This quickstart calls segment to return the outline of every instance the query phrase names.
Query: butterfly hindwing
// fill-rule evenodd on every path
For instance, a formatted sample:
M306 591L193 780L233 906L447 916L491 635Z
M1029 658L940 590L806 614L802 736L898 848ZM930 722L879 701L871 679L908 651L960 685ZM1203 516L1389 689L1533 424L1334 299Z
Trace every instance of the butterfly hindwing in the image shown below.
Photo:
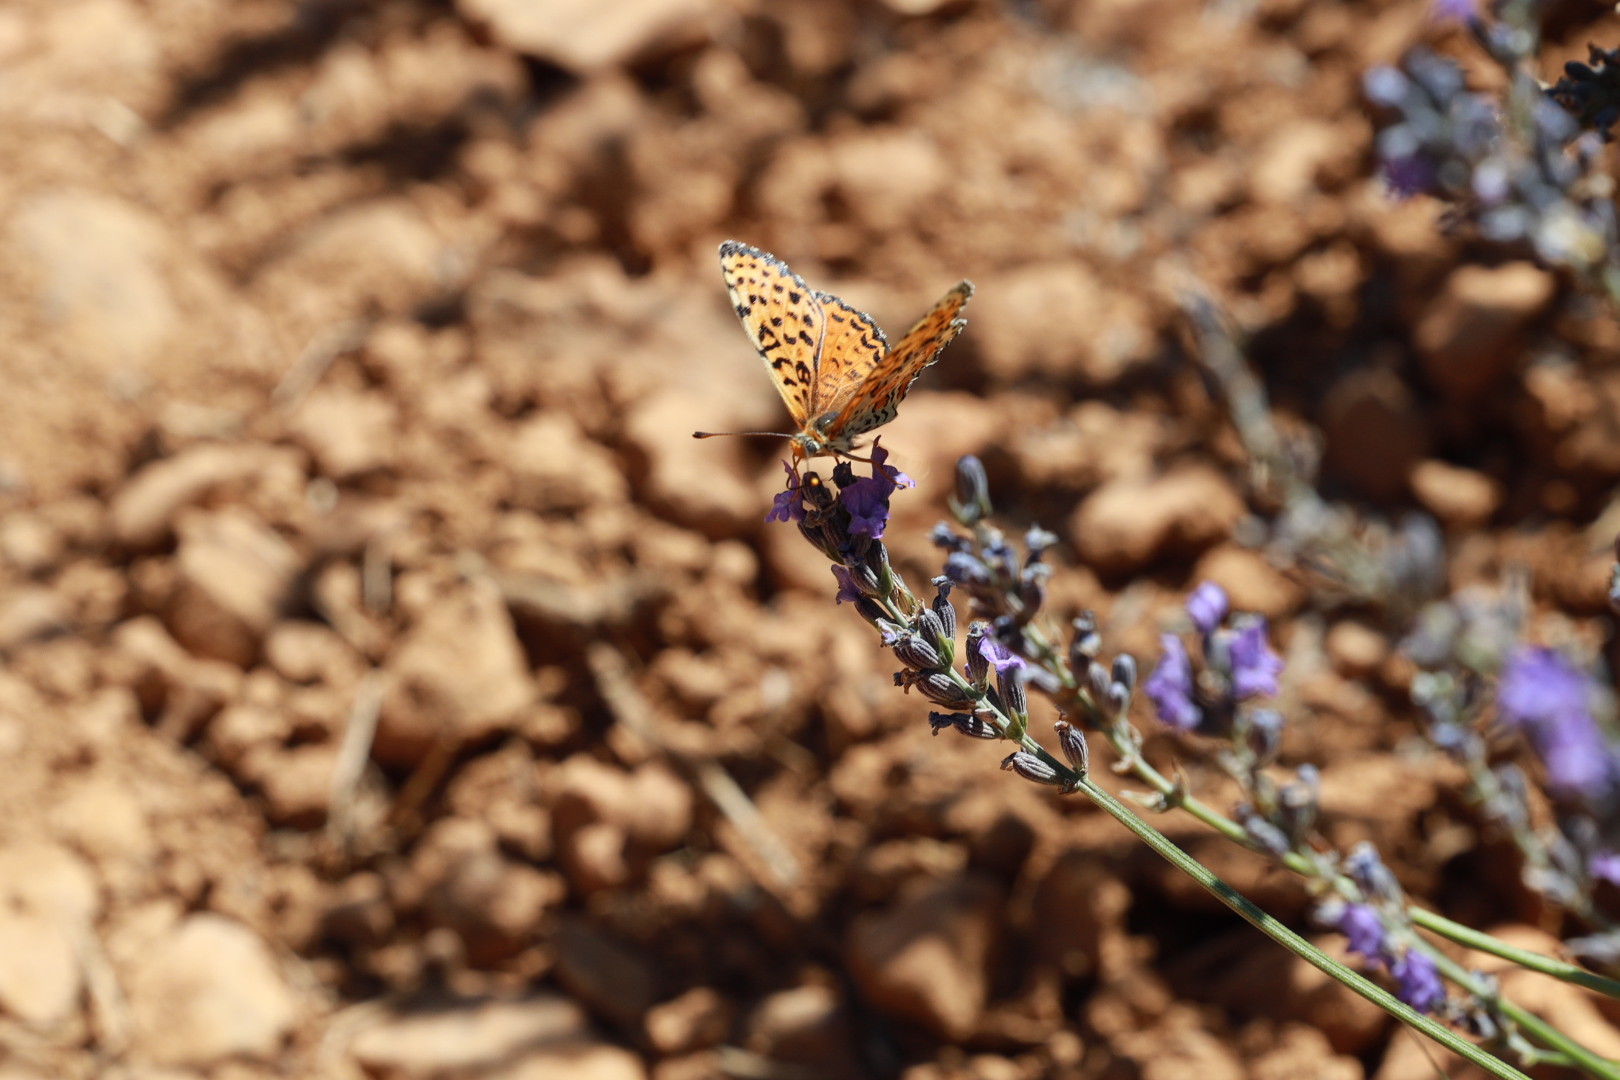
M966 320L959 315L974 291L971 282L963 281L949 291L865 374L856 390L847 401L838 401L839 417L833 426L847 436L852 437L872 430L892 420L911 385L924 369L935 361L944 347L966 327Z
M803 427L816 414L826 318L819 296L781 260L754 247L728 240L719 247L722 272L733 306L763 360L796 425Z

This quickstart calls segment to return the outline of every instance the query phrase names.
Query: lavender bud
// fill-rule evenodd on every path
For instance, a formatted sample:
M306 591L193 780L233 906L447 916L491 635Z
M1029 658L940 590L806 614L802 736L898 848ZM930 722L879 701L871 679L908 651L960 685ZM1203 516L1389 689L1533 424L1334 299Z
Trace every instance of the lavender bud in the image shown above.
M1092 660L1085 670L1085 678L1087 689L1093 701L1099 704L1108 701L1111 684L1112 680L1108 671L1103 665Z
M1279 714L1272 710L1253 710L1243 714L1242 735L1255 767L1262 767L1275 761L1280 750L1283 720Z
M959 551L948 554L944 566L945 575L954 583L970 588L982 588L988 586L991 581L990 569L980 558L968 552Z
M931 701L948 709L971 709L975 703L975 697L959 685L950 675L939 672L927 672L918 676L914 684L921 693Z
M953 728L965 736L978 739L991 740L1003 738L1001 730L993 723L977 716L959 712L946 714L930 712L929 721L935 735L948 728Z
M1317 819L1319 808L1319 790L1317 783L1319 778L1313 768L1307 773L1308 765L1300 769L1300 783L1286 784L1279 793L1277 814L1282 827L1294 842L1304 841Z
M942 636L947 640L954 642L957 631L957 622L955 609L948 599L952 584L948 577L941 575L931 580L937 591L931 605L932 609L940 619L943 627Z
M933 545L941 548L949 552L966 552L971 550L972 545L971 541L957 533L948 523L938 522L933 528L930 534L930 541Z
M1128 712L1131 700L1131 693L1123 684L1115 682L1109 685L1106 701L1109 710L1115 717L1122 717Z
M1026 623L1042 608L1046 595L1046 583L1051 574L1051 567L1045 564L1035 563L1026 567L1019 575L1017 593L1021 608L1018 620L1020 624Z
M1013 753L1003 760L1001 767L1004 771L1011 771L1032 782L1045 785L1060 785L1063 781L1057 770L1036 755L1020 750Z
M934 646L924 637L912 631L902 631L886 642L892 647L895 657L908 668L915 671L937 671L944 666L941 656Z
M1089 611L1072 620L1073 636L1070 643L1069 660L1072 671L1079 672L1088 667L1091 661L1095 660L1101 649L1101 638L1097 628L1095 614Z
M967 666L970 681L976 686L983 686L987 684L990 667L988 659L984 657L981 645L988 631L986 624L978 621L970 626L966 640Z
M1248 838L1255 847L1276 856L1281 856L1289 851L1290 843L1286 834L1275 825L1263 818L1251 806L1243 805L1237 809L1236 814Z
M965 455L956 463L955 482L955 491L949 502L950 509L953 515L962 525L970 527L991 514L991 509L988 480L981 460L973 455Z
M1022 718L1027 717L1028 707L1025 683L1020 670L1015 669L1005 672L997 672L997 686L1003 705L1004 712L1009 716Z
M1071 767L1083 778L1088 775L1089 765L1089 754L1088 745L1083 732L1077 727L1065 720L1058 720L1054 724L1060 747Z
M1059 541L1057 535L1035 524L1027 532L1025 538L1025 544L1031 564L1039 561L1047 550L1053 546Z
M887 624L888 612L874 600L869 597L863 596L855 602L855 607L858 614L869 623L877 627L880 623Z
M1124 687L1128 695L1134 692L1138 674L1136 662L1131 654L1121 654L1114 659L1111 674L1113 683Z
M1401 889L1393 874L1382 862L1376 850L1371 843L1364 841L1355 845L1345 858L1344 865L1346 871L1369 900L1382 900L1398 904L1404 902Z

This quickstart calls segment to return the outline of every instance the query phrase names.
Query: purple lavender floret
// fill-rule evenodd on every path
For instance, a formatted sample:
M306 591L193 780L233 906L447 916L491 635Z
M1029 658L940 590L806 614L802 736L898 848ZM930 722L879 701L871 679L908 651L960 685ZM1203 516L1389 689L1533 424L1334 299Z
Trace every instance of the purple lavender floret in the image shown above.
M1613 788L1617 774L1615 757L1601 734L1590 707L1592 687L1586 675L1558 653L1547 648L1523 647L1511 657L1504 668L1497 687L1497 703L1502 719L1525 734L1546 766L1548 781L1555 794L1570 797L1597 798Z
M1233 694L1240 700L1262 695L1271 696L1278 692L1278 678L1284 666L1283 661L1271 650L1267 640L1265 619L1257 617L1237 628L1230 639L1229 651Z
M1161 637L1162 654L1154 670L1143 686L1143 690L1153 702L1160 721L1170 727L1184 731L1191 731L1197 727L1201 713L1193 698L1193 672L1188 654L1180 637L1164 633Z
M1433 960L1425 954L1413 949L1409 949L1391 964L1391 972L1396 981L1396 995L1404 1002L1421 1013L1432 1013L1445 999L1445 991Z
M776 522L803 521L805 514L801 489L801 477L791 463L784 461L783 465L788 477L786 489L774 496L772 508L765 517L765 522Z
M1593 878L1620 885L1620 852L1612 851L1603 851L1593 855L1588 859L1587 868Z
M1025 665L1024 660L1009 649L993 634L987 634L979 641L978 650L981 658L1001 676L1008 676L1022 669Z
M889 516L888 495L883 482L874 478L862 478L840 487L839 498L850 515L849 532L853 535L866 536L874 540L882 540Z
M840 604L847 601L852 602L860 601L862 594L851 573L846 567L839 565L833 565L831 569L839 586L835 601Z
M1229 601L1226 592L1216 583L1207 581L1200 584L1189 597L1186 603L1186 611L1199 632L1205 635L1211 634L1225 617L1229 609Z
M1348 950L1352 953L1371 959L1377 959L1384 955L1386 934L1384 924L1374 908L1364 903L1347 903L1344 908L1337 925L1337 930L1346 937Z

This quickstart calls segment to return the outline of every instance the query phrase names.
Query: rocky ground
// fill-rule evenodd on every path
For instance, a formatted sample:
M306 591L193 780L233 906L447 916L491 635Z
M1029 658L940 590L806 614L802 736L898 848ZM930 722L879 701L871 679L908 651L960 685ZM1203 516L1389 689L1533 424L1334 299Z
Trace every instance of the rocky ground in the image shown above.
M1040 521L1060 534L1052 611L1098 610L1110 649L1150 659L1190 585L1210 577L1272 620L1287 669L1288 760L1322 765L1328 838L1376 841L1412 891L1460 918L1545 949L1560 930L1457 794L1457 774L1417 746L1398 659L1399 612L1338 598L1304 567L1245 543L1270 514L1182 312L1189 291L1209 295L1238 328L1283 429L1319 450L1324 495L1370 521L1423 509L1443 525L1454 586L1529 566L1537 602L1595 650L1609 647L1602 613L1620 465L1620 334L1611 315L1555 275L1446 234L1433 202L1390 203L1373 177L1361 74L1424 39L1465 56L1468 45L1417 2L947 0L308 1L11 0L0 17L0 721L0 1078L848 1077L1425 1077L1434 1064L1381 1014L1268 944L1092 809L996 772L996 748L928 733L926 705L892 687L894 665L793 530L761 521L782 478L778 445L690 440L692 429L779 428L784 413L726 302L713 251L728 236L766 247L897 331L961 276L977 283L968 328L883 436L918 488L898 495L889 540L914 585L939 571L927 529L942 516L956 456L982 453L1011 529ZM1309 929L1302 887L1182 819L1160 824L1273 913ZM1620 1053L1613 1018L1579 996L1530 980L1513 991L1603 1052ZM1546 45L1547 71L1617 27L1569 17ZM1189 745L1153 740L1219 806L1234 797Z

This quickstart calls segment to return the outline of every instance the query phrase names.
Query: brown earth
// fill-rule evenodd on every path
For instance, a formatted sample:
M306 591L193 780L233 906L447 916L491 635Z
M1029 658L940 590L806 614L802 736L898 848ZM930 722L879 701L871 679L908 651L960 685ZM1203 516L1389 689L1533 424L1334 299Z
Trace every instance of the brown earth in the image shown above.
M1441 235L1436 205L1389 203L1372 179L1360 73L1422 39L1465 50L1415 2L735 0L310 0L13 0L0 11L0 748L0 1077L41 1077L973 1077L1421 1077L1432 1062L1378 1013L1258 937L1091 808L996 772L995 749L927 732L926 706L891 686L894 666L793 531L761 522L782 477L775 445L690 440L691 429L777 428L783 412L727 306L713 251L728 236L766 247L895 330L961 276L977 283L968 330L919 386L884 439L920 487L899 497L890 540L914 584L938 570L928 539L960 453L984 454L1007 521L1061 532L1053 612L1099 611L1111 650L1153 657L1157 629L1204 576L1273 618L1289 661L1290 761L1324 765L1330 839L1375 839L1415 893L1474 923L1532 936L1553 927L1459 797L1453 771L1413 750L1388 611L1337 607L1296 564L1274 565L1236 541L1257 500L1224 409L1190 356L1180 297L1197 287L1231 312L1285 427L1319 443L1325 492L1368 515L1427 508L1448 528L1455 585L1528 562L1540 597L1582 617L1601 612L1620 448L1615 323L1551 274ZM1308 929L1300 885L1173 816L1164 827L1278 915ZM1541 987L1525 997L1611 1053L1617 1037L1597 1012ZM1152 742L1220 806L1233 797L1188 747ZM1579 53L1590 27L1572 27L1548 61Z

